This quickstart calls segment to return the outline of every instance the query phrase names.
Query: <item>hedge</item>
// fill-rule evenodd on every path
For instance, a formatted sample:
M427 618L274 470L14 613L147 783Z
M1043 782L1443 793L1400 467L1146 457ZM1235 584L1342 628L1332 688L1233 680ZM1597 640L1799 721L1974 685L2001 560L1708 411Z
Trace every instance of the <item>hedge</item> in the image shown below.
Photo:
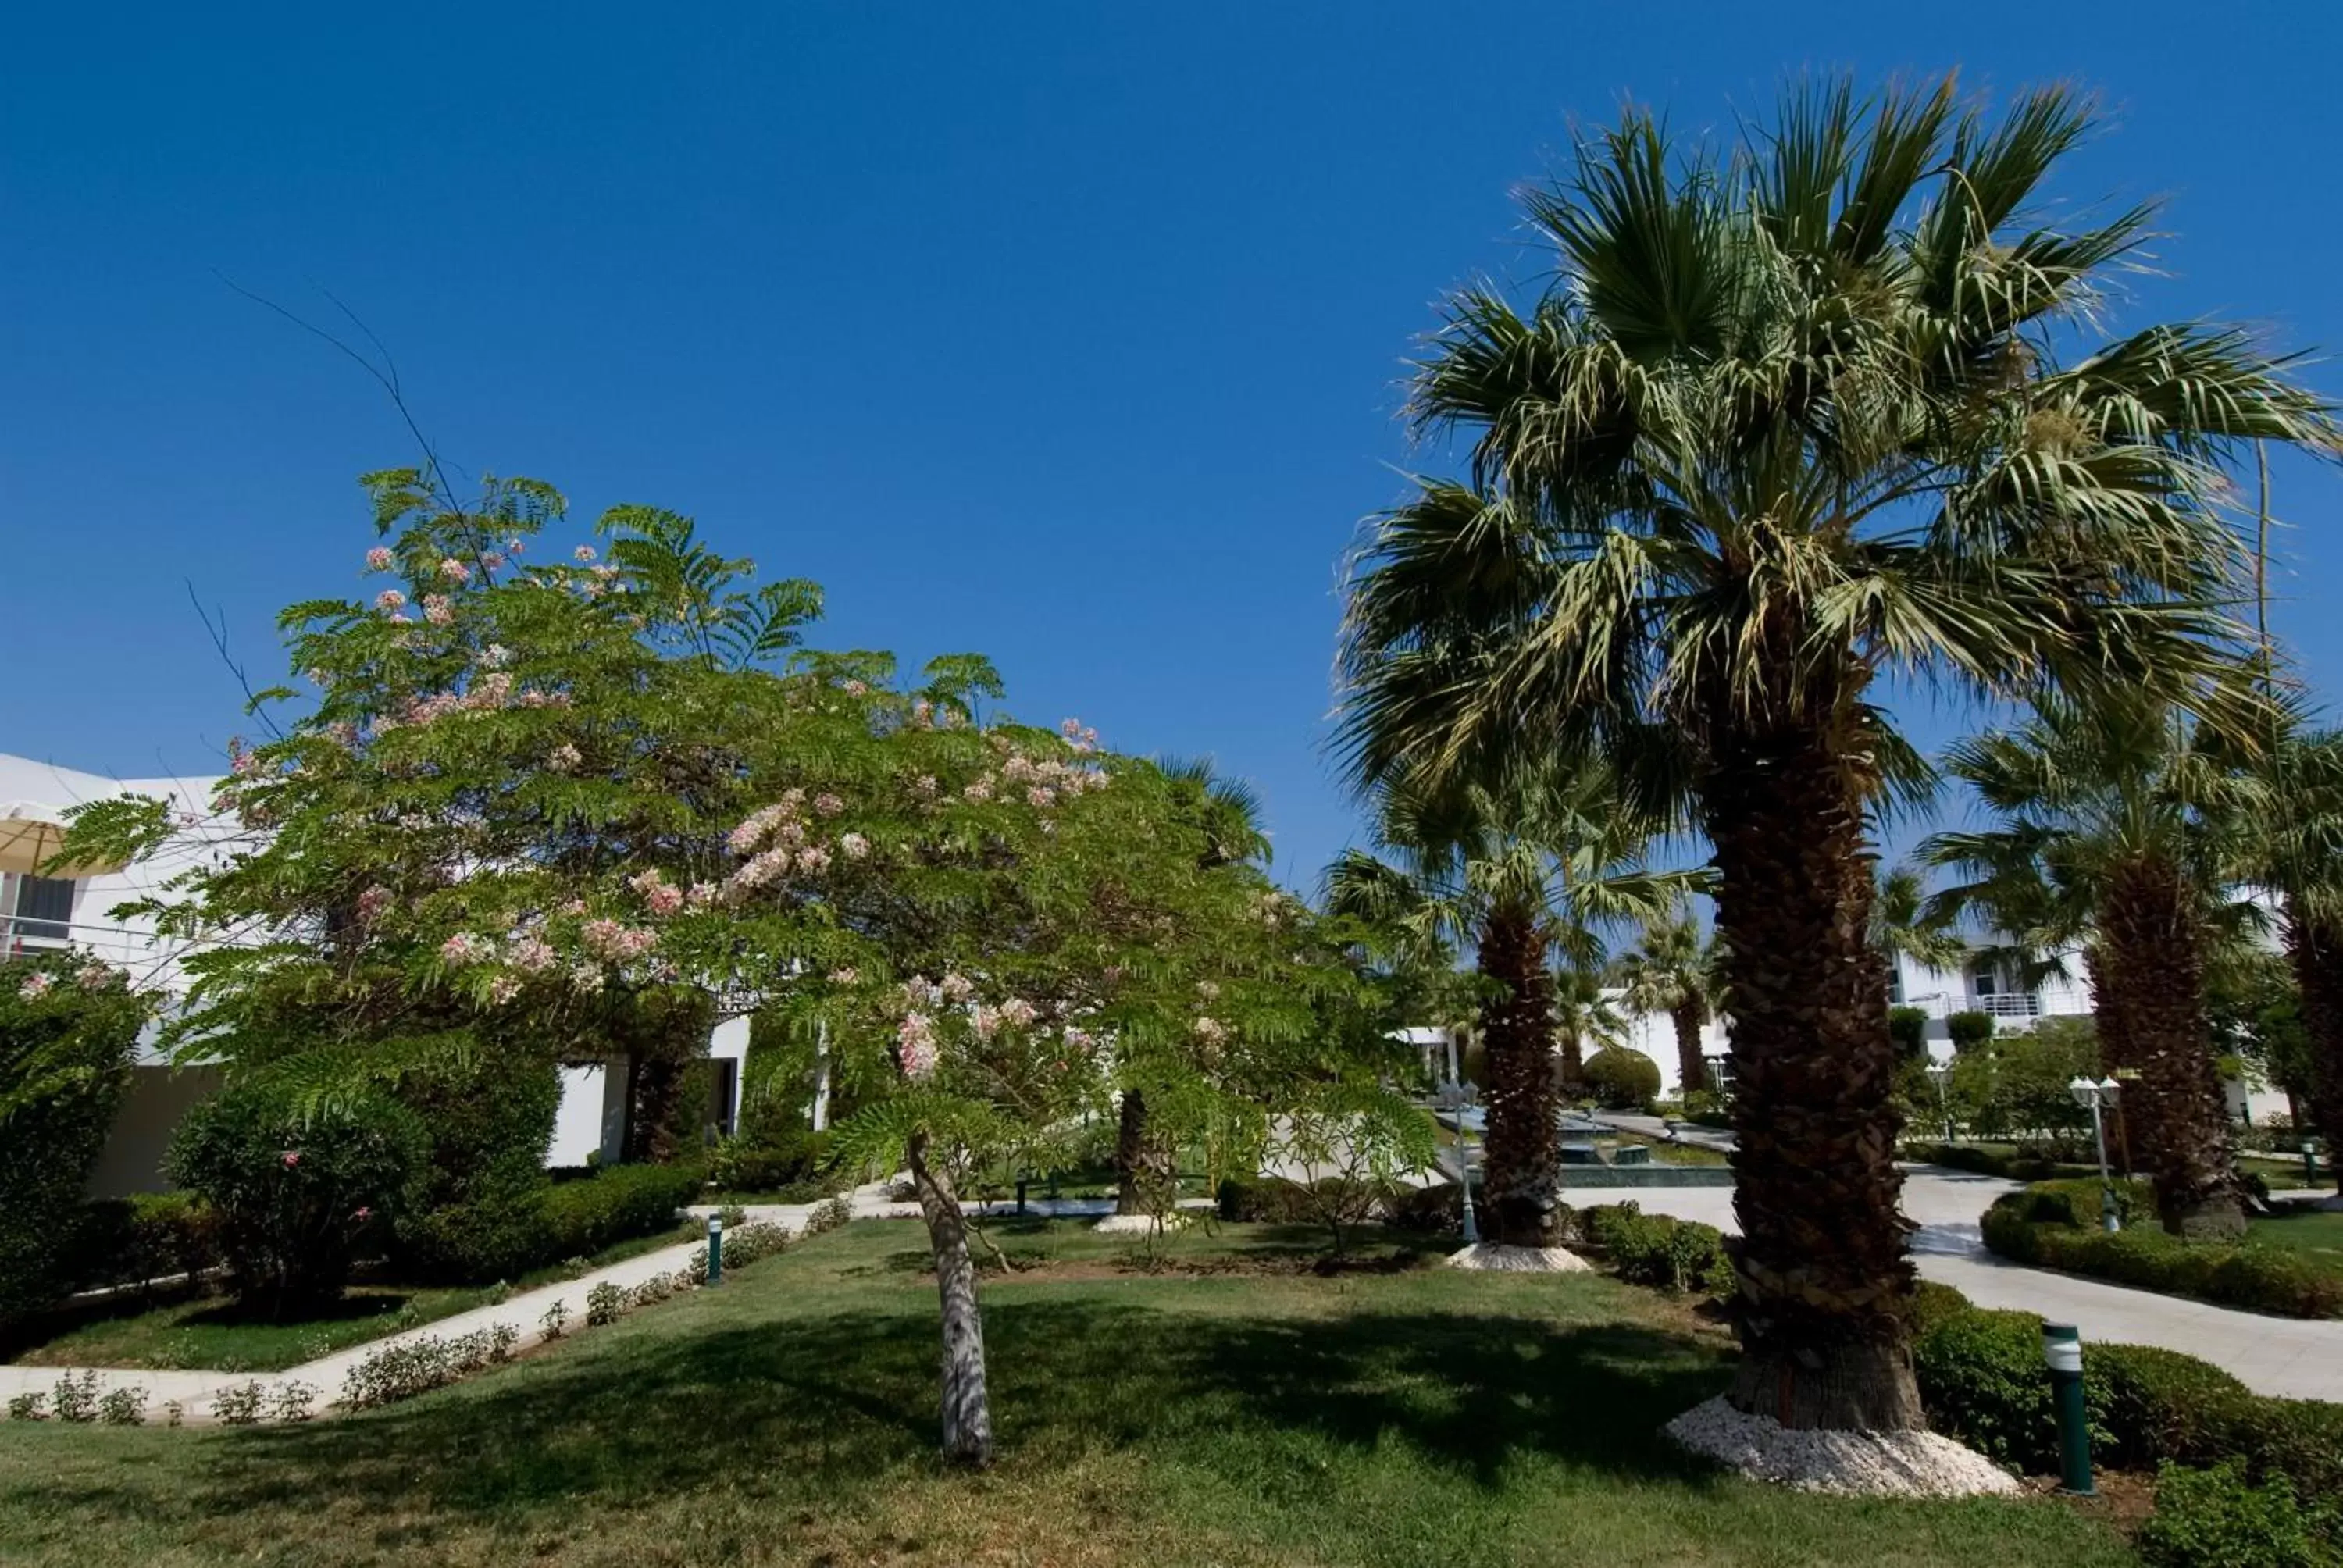
M1658 1097L1662 1085L1662 1073L1656 1062L1645 1053L1624 1047L1611 1046L1596 1051L1583 1061L1581 1074L1584 1087L1601 1107L1613 1110L1639 1111L1647 1109Z
M2252 1243L2183 1241L2145 1219L2154 1209L2147 1183L2117 1183L2120 1211L2143 1217L2143 1222L2111 1234L2100 1228L2100 1188L2095 1181L2038 1182L1996 1201L1981 1219L1982 1235L1989 1250L2016 1261L2164 1293L2281 1315L2312 1318L2343 1315L2343 1276L2284 1250Z
M71 1285L76 1290L113 1287L143 1287L176 1276L198 1273L222 1262L218 1217L198 1195L183 1191L90 1201L84 1208Z
M673 1227L678 1211L699 1194L703 1174L697 1166L635 1165L600 1167L590 1176L557 1182L544 1180L518 1203L500 1197L479 1204L438 1210L410 1221L402 1232L401 1251L430 1271L422 1277L473 1283L511 1279L574 1257L587 1257L620 1241Z
M2031 1182L2059 1179L2062 1173L2076 1171L2076 1166L2036 1156L1998 1154L1970 1145L1927 1141L1908 1143L1902 1151L1905 1159L2010 1180Z
M2235 1463L2256 1484L2281 1477L2306 1497L2343 1497L2343 1404L2258 1396L2223 1370L2185 1354L2152 1347L2093 1342L2085 1346L2085 1382L2095 1449L2102 1463L2137 1470L2165 1462L2204 1467ZM1916 1310L1915 1365L1931 1425L2004 1463L2036 1473L2056 1471L2058 1452L2049 1382L2043 1364L2039 1319L2029 1313L1975 1310L1946 1287L1925 1286Z
M1621 1279L1677 1293L1698 1291L1721 1299L1734 1293L1736 1285L1721 1231L1715 1227L1658 1214L1644 1214L1635 1202L1593 1206L1580 1211L1575 1220L1582 1236L1603 1251Z

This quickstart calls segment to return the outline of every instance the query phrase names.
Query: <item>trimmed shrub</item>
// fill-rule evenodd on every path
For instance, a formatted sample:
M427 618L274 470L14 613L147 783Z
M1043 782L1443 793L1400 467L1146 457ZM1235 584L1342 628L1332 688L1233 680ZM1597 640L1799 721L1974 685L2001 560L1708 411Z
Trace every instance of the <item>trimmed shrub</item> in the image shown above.
M2226 1371L2192 1356L2157 1347L2113 1343L2090 1345L2086 1352L2086 1381L2102 1462L2121 1468L2146 1468L2162 1458L2214 1452L2223 1412L2239 1402L2256 1400L2245 1384Z
M1950 1013L1946 1019L1947 1031L1957 1053L1967 1051L1994 1039L1995 1026L1991 1014L1976 1010L1965 1010Z
M73 1289L138 1286L216 1267L222 1260L217 1217L198 1195L182 1191L92 1201L85 1207L71 1282Z
M2315 1318L2343 1314L2343 1277L2294 1253L2252 1242L2183 1241L2146 1221L2112 1234L2099 1228L2101 1191L2095 1181L2054 1181L2036 1184L1997 1200L1981 1219L1981 1233L1989 1249L2013 1260L2169 1294L2282 1315ZM2119 1213L2146 1215L2152 1212L2152 1194L2145 1182L2117 1183Z
M0 963L0 1331L25 1315L45 1308L72 1288L75 1265L87 1254L76 1224L89 1176L103 1150L129 1074L136 1037L147 1011L116 971L69 955L45 955Z
M1698 1292L1720 1298L1731 1295L1736 1285L1721 1231L1714 1226L1641 1211L1638 1204L1631 1201L1587 1208L1577 1217L1581 1233L1604 1251L1621 1279L1676 1293Z
M508 1270L493 1267L483 1272L484 1252L526 1253L528 1245L518 1239L535 1224L537 1196L545 1184L544 1160L551 1140L561 1092L558 1070L550 1062L480 1060L470 1066L439 1065L404 1075L393 1092L397 1101L416 1112L428 1131L428 1155L416 1185L410 1213L398 1227L395 1249L402 1273L419 1282L493 1278ZM500 1238L494 1247L484 1246L482 1237Z
M709 1154L709 1181L721 1190L749 1192L800 1191L814 1186L824 1196L840 1183L822 1180L829 1153L830 1133L814 1131L802 1122L776 1115L753 1120L739 1136L719 1141Z
M413 1113L378 1094L364 1093L309 1109L270 1085L235 1086L187 1112L170 1147L166 1166L174 1181L200 1194L217 1217L220 1242L236 1294L277 1320L337 1300L361 1250L385 1241L425 1155L427 1137Z
M588 1256L618 1241L650 1234L675 1225L679 1211L697 1197L702 1184L701 1171L693 1167L628 1165L606 1168L594 1180L547 1188L539 1203L539 1221L545 1237L546 1262L574 1255Z
M2030 1312L1972 1310L1939 1314L1913 1342L1915 1370L1931 1425L1999 1462L2037 1473L2056 1469L2058 1456L2052 1392L2043 1357L2040 1319ZM2087 1351L2087 1389L2090 1388L2089 1373L2094 1347Z
M1926 1033L1928 1016L1925 1010L1912 1007L1895 1007L1890 1009L1888 1016L1889 1035L1902 1056L1917 1058L1926 1053Z
M1439 1234L1461 1231L1463 1206L1461 1189L1455 1181L1442 1181L1423 1187L1398 1190L1385 1201L1386 1222L1396 1229Z
M1630 1111L1646 1110L1658 1097L1663 1081L1658 1064L1643 1052L1614 1045L1596 1051L1584 1060L1581 1078L1587 1092L1604 1109Z
M2154 1513L2143 1524L2136 1540L2143 1560L2154 1568L2327 1568L2343 1561L2343 1519L2333 1502L2305 1507L2285 1477L2273 1477L2258 1485L2248 1483L2241 1465L2230 1462L2203 1471L2167 1465L2159 1471Z

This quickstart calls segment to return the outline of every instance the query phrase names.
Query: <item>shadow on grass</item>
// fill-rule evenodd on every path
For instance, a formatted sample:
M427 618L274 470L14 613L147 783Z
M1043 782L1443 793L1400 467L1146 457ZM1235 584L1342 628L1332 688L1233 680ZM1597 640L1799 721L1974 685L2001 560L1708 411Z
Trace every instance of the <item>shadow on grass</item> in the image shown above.
M1098 1449L1143 1449L1151 1460L1194 1465L1247 1483L1295 1442L1365 1452L1396 1441L1465 1483L1496 1488L1509 1462L1531 1453L1616 1475L1697 1481L1709 1473L1657 1437L1661 1422L1716 1392L1724 1375L1718 1352L1689 1337L1633 1324L1565 1325L1526 1316L1372 1311L1329 1318L1199 1314L1105 1301L993 1299L986 1311L994 1404L1004 1458L1012 1468L1045 1465ZM935 1470L936 1330L931 1306L709 1329L682 1337L609 1330L602 1345L360 1419L224 1434L210 1450L195 1508L214 1516L310 1501L351 1503L397 1514L545 1515L590 1493L604 1507L719 1483L779 1505L839 1504ZM77 1501L94 1509L136 1504L102 1485Z

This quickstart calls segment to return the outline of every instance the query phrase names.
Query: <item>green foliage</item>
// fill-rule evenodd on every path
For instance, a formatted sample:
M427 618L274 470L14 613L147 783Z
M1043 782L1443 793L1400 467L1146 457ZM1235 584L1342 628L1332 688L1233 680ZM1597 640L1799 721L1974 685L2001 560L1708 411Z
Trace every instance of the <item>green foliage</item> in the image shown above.
M1721 1231L1712 1226L1641 1211L1639 1204L1632 1201L1586 1208L1577 1218L1584 1235L1603 1251L1622 1279L1675 1293L1700 1292L1721 1300L1733 1294L1736 1285Z
M210 1269L222 1261L218 1219L199 1195L176 1191L88 1202L75 1242L77 1258L70 1277L74 1289L147 1285L156 1281Z
M698 1198L703 1181L697 1168L611 1164L581 1180L538 1183L518 1197L498 1193L475 1201L437 1208L400 1228L401 1251L418 1278L476 1284L514 1279L572 1258L590 1256L615 1243L673 1228L679 1211Z
M2049 1381L2044 1363L2039 1317L2026 1312L1976 1311L1938 1312L1934 1322L1914 1338L1914 1361L1922 1398L1932 1425L1998 1462L2037 1473L2056 1469L2057 1457L2056 1422Z
M1659 1095L1662 1080L1660 1069L1648 1055L1624 1046L1613 1045L1584 1058L1582 1078L1591 1094L1605 1110L1646 1111Z
M1994 1040L1996 1031L1992 1016L1985 1011L1963 1010L1948 1014L1946 1020L1948 1033L1957 1053L1969 1051Z
M2343 1561L2343 1513L2335 1499L2300 1501L2293 1485L2281 1475L2257 1485L2247 1483L2242 1464L2227 1463L2199 1472L2168 1464L2159 1469L2154 1513L2142 1525L2137 1541L2143 1561L2153 1568L2330 1568Z
M591 1254L619 1241L651 1233L675 1224L679 1211L696 1199L703 1182L699 1171L689 1168L615 1165L588 1180L550 1186L539 1204L539 1222L544 1231L544 1258Z
M710 1184L729 1192L803 1191L814 1196L837 1186L843 1178L830 1172L829 1136L792 1119L774 1115L755 1120L735 1137L719 1141L710 1151L708 1172Z
M415 1112L427 1131L429 1145L404 1216L397 1228L395 1251L404 1273L418 1281L474 1281L518 1274L534 1263L512 1266L511 1260L532 1252L525 1239L538 1223L544 1170L561 1092L558 1072L552 1063L482 1051L465 1062L438 1064L403 1075L393 1091L397 1101ZM494 1248L484 1244L488 1237L508 1239Z
M326 1107L307 1111L291 1094L266 1085L233 1086L187 1112L174 1138L166 1162L173 1181L199 1194L217 1219L220 1242L237 1296L277 1321L338 1299L355 1258L386 1242L427 1154L426 1133L413 1113L380 1094L348 1095Z
M40 955L0 963L0 1331L25 1313L40 1310L74 1283L77 1217L89 1175L100 1157L127 1078L138 1031L147 1011L116 970L68 955Z
M1926 1034L1928 1014L1922 1009L1908 1007L1895 1007L1890 1010L1888 1017L1889 1031L1900 1052L1908 1057L1924 1057L1926 1052Z
M2101 1051L2094 1022L2087 1016L2039 1019L2031 1030L2012 1031L1964 1046L1953 1060L1946 1095L1954 1121L1981 1138L2017 1140L2052 1155L2073 1157L2088 1155L2089 1113L2075 1102L2067 1086L2077 1076L2101 1076Z
M2042 1182L1997 1200L1981 1219L1982 1236L1990 1250L2018 1261L2074 1272L2135 1287L2256 1311L2300 1317L2343 1316L2343 1276L2297 1253L2255 1242L2183 1241L2148 1222L2111 1234L2100 1229L2099 1187L2094 1181ZM2145 1182L2117 1184L2118 1202L2129 1213L2153 1214L2153 1194Z

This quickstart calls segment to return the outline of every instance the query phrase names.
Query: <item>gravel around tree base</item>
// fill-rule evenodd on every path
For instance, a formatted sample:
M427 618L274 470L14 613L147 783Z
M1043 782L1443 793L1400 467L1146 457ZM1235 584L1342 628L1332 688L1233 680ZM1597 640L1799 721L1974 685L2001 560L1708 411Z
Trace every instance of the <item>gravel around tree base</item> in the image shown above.
M1485 1243L1476 1243L1449 1256L1444 1262L1450 1268L1499 1271L1569 1272L1591 1271L1592 1264L1563 1247L1535 1248Z
M1979 1454L1942 1435L1925 1432L1868 1432L1793 1430L1766 1416L1742 1413L1720 1395L1673 1420L1663 1430L1683 1446L1756 1480L1789 1485L1799 1490L1860 1495L1945 1497L2015 1493L2022 1490L2017 1480Z

